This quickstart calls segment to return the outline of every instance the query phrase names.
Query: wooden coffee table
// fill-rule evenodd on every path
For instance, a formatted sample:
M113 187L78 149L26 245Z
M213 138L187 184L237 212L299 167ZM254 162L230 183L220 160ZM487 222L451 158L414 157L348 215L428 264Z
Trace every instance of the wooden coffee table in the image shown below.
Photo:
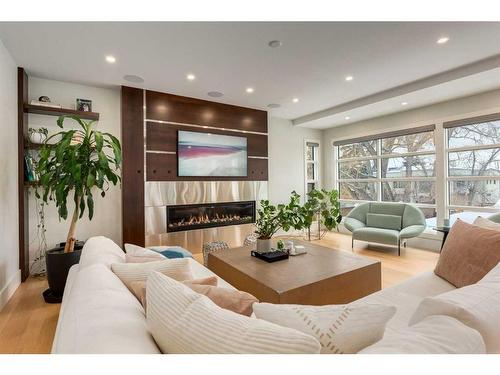
M307 254L290 257L290 259L269 263L251 256L250 252L253 247L243 247L224 250L209 254L208 261L208 268L236 288L252 294L262 302L289 304L321 305L330 304L345 304L380 290L381 286L381 265L379 261L341 251L334 250L307 242L294 240L295 245L302 245L307 249Z

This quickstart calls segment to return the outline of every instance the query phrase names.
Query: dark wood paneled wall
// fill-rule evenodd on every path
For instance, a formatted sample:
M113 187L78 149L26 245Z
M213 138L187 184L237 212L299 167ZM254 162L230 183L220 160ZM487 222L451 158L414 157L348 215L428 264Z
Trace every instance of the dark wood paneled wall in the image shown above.
M145 238L144 197L144 175L148 181L174 181L178 180L193 181L209 180L230 181L241 180L260 181L268 179L268 165L267 112L258 110L174 95L126 87L122 87L121 103L123 160L122 189L123 242L144 245ZM248 175L244 177L178 177L177 172L177 130L194 131L246 137L248 148ZM145 105L147 122L146 127L146 150L144 146L144 109ZM146 153L146 160L144 159L145 151L151 151ZM146 161L146 170L143 169Z
M145 242L144 199L144 129L143 90L129 87L122 87L121 92L121 122L122 144L123 159L122 176L122 237L123 243L132 243L143 247Z
M267 181L268 177L267 159L260 159L248 158L248 175L244 177L177 177L177 154L153 153L147 153L147 181L176 181L180 180L185 181L237 181Z
M213 134L219 134L232 136L247 137L247 144L248 156L267 157L268 155L268 144L267 135L261 134L244 133L220 130L213 129L205 130L195 127L148 122L146 129L146 149L152 151L157 151L176 152L177 148L177 131L181 130L199 132L209 132Z
M198 99L150 91L146 91L146 111L148 119L185 124L190 124L215 127L223 129L226 128L263 133L267 133L267 112L259 110L225 104Z
M21 272L21 280L25 281L29 275L29 229L28 190L24 183L25 179L24 163L25 149L25 140L28 134L28 115L24 110L24 104L28 102L28 76L23 68L18 67L18 189L19 229L19 265Z

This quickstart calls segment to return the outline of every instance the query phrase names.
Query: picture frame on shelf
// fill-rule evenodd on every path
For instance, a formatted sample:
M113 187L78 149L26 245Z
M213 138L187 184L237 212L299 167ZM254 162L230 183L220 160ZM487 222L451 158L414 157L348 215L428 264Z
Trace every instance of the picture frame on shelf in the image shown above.
M78 111L87 112L92 112L92 101L87 99L83 99L77 98L76 101L76 108Z

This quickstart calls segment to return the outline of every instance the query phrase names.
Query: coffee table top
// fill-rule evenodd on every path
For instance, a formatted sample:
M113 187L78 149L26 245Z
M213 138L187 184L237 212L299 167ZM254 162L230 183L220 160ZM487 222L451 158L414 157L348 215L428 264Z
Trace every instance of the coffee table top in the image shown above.
M307 250L307 254L292 256L285 260L269 263L250 255L251 247L241 247L209 253L209 257L214 257L228 265L278 292L283 292L307 285L329 278L337 276L381 262L372 259L324 247L306 241L292 240L297 245L302 245Z

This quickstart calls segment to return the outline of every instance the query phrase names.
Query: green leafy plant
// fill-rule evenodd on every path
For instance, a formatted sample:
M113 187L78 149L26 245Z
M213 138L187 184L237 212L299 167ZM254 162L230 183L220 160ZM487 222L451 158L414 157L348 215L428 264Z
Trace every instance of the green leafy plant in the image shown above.
M307 219L306 228L311 227L315 215L319 215L319 219L327 230L334 230L342 220L342 216L340 212L340 207L339 194L337 190L328 191L324 189L320 190L313 190L309 192L307 200L303 207L306 212Z
M64 121L68 118L72 119L79 124L79 129L75 129L58 132L47 139L40 150L40 158L37 168L40 178L40 186L43 190L42 195L43 202L54 201L57 207L59 218L66 220L68 216L67 200L72 192L75 206L71 220L64 251L69 252L74 251L76 224L87 208L89 220L92 220L94 213L94 200L93 193L97 190L103 198L111 183L115 185L122 180L118 172L122 161L121 146L119 140L111 134L98 131L93 128L95 121L85 121L77 116L62 116L57 119L57 124L62 130ZM56 136L62 137L56 144L47 143ZM38 190L34 193L40 198Z
M299 230L309 228L312 224L316 215L319 213L323 225L329 230L335 229L342 218L340 214L340 204L337 190L328 191L326 190L313 190L308 195L307 202L303 205L300 204L300 195L293 191L288 204L283 204L273 205L267 200L260 200L260 207L257 211L258 217L255 224L256 228L255 232L259 239L270 239L277 232L281 229L288 231L291 229Z

